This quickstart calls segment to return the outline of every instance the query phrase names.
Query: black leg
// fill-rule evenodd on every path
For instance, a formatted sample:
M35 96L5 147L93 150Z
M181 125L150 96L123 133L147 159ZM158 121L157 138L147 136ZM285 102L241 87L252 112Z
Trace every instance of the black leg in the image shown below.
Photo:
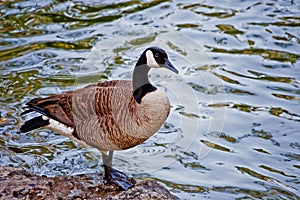
M109 151L108 155L103 153L102 152L102 156L104 171L104 178L108 183L112 183L117 185L124 190L126 190L134 186L135 182L134 179L130 178L125 174L111 167L112 161L113 151Z
M105 165L111 167L112 163L113 151L109 151L108 154L101 152L102 153L102 157L103 165Z

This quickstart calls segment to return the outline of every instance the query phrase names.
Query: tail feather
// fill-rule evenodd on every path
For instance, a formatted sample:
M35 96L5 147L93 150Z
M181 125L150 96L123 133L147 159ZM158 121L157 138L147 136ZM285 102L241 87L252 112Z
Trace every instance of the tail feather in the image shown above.
M57 119L58 118L52 115L46 110L44 108L40 107L37 105L31 102L29 102L28 104L27 102L28 108L29 110L22 113L22 114L26 114L31 112L34 111L46 116L55 120L60 121Z
M20 127L20 131L24 133L41 127L46 126L50 124L48 119L44 120L42 116L37 116L39 117L36 117L27 121Z
M32 112L36 112L40 114L56 121L67 126L68 127L73 127L72 114L72 112L70 112L72 103L72 94L71 92L67 92L59 95L55 95L44 98L37 98L33 99L26 103L26 107L24 112L20 114L25 115ZM21 127L25 127L24 130L32 130L49 124L50 123L42 119L44 118L38 117L40 118L35 118L25 122L25 124ZM25 128L27 127L36 127L34 128ZM23 132L25 131L20 130Z

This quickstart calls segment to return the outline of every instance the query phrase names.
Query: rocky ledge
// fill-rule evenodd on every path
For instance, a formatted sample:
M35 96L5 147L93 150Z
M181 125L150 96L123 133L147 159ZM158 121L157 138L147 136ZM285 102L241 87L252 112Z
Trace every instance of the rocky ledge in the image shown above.
M143 181L126 191L121 191L117 186L104 184L104 181L101 176L102 175L96 174L52 177L50 178L42 176L37 176L22 169L10 167L0 167L0 199L28 199L32 200L39 199L37 200L46 199L48 200L53 199L100 199L98 200L107 199L138 199L142 200L153 199L180 199L173 195L164 187L155 181Z

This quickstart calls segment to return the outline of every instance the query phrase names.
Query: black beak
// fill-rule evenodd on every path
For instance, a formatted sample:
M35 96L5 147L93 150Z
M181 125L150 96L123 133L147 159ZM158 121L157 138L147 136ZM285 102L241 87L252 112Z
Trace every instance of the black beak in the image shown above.
M165 59L165 64L164 64L161 66L172 71L177 74L180 73L178 71L168 59Z

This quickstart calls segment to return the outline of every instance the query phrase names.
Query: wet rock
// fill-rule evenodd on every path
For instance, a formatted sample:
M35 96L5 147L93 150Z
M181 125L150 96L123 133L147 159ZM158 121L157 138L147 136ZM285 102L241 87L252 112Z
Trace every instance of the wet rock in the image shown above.
M143 200L152 199L180 199L173 195L164 187L155 181L144 181L136 184L136 186L126 191L121 191L117 186L104 184L101 174L94 174L71 176L66 176L52 177L50 178L42 176L37 176L22 169L10 167L0 167L0 199L39 199L37 200L45 199L49 200L54 199L96 199L111 199L109 200L118 199L139 199Z

